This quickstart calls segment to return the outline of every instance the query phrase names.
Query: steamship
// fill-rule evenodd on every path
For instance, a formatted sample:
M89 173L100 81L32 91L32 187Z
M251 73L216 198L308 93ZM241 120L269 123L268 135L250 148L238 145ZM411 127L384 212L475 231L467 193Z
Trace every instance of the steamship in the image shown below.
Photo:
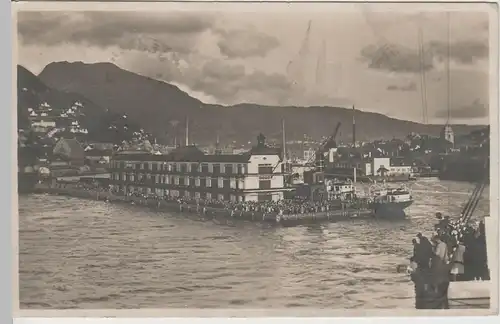
M405 186L398 187L394 188L386 187L380 187L372 186L370 189L370 196L373 200L371 207L372 206L375 215L388 216L400 216L404 217L405 215L404 211L413 204L414 201L410 190Z

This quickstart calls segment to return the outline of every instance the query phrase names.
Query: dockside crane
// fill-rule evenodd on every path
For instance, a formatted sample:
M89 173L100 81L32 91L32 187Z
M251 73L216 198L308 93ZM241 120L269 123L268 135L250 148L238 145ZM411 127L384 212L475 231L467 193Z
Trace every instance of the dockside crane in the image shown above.
M317 171L321 171L324 169L325 159L325 153L331 148L337 148L336 138L338 133L341 126L341 122L338 122L333 133L320 144L314 155L310 157L306 164L307 165L313 165Z

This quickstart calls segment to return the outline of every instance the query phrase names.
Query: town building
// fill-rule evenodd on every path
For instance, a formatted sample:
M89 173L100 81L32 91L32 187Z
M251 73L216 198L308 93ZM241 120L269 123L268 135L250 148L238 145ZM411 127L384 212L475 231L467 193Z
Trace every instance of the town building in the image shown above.
M31 119L31 127L33 132L38 133L46 133L52 129L56 127L56 123L53 119L46 117L36 117Z
M53 160L60 159L66 161L70 165L80 166L84 164L85 154L84 148L82 146L76 139L66 139L62 138L55 145L52 152L53 156Z
M315 157L316 151L314 149L310 148L309 148L303 151L303 160L306 161L313 161Z
M412 173L412 164L404 158L392 157L376 157L373 158L341 160L334 162L332 166L336 169L352 170L356 167L358 175L371 176L389 176L408 175Z
M441 131L440 136L441 139L446 141L452 144L454 144L455 140L455 138L453 130L451 126L452 125L446 124Z
M85 152L85 159L87 163L88 164L92 166L97 165L109 165L113 151L112 149L101 149L94 148L90 149L86 149Z
M251 150L243 154L219 154L209 155L192 145L178 148L168 154L156 154L136 152L130 153L122 152L113 156L110 163L111 183L113 189L128 193L137 192L145 194L155 194L161 197L165 196L222 200L227 201L275 201L283 199L285 191L291 190L285 186L285 173L283 160L279 148L273 148L266 146L264 135L259 135L257 143Z
M365 162L365 175L369 176L372 175L389 176L408 175L412 173L412 166L409 162L402 158L388 158L374 158L369 161Z

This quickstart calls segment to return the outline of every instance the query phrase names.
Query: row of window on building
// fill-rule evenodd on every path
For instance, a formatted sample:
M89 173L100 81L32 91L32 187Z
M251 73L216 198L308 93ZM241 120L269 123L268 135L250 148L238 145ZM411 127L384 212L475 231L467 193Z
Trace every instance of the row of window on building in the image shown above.
M111 168L116 169L123 169L140 170L157 172L188 173L197 173L230 174L248 174L248 166L245 164L240 164L202 163L183 163L161 162L141 162L111 161ZM271 174L276 172L276 167L269 164L258 164L258 174Z
M237 201L244 201L244 196L227 193L196 192L195 190L194 192L187 190L168 189L164 189L136 186L122 186L121 189L130 193L138 193L148 195L154 194L160 197L171 197L178 198L176 197L203 199L210 200L214 199L215 200L236 202ZM115 189L120 189L119 185Z
M244 180L242 179L217 177L218 178L206 177L195 177L171 175L159 174L145 174L123 173L113 173L110 179L117 181L131 182L132 183L137 182L155 184L160 184L202 187L209 188L213 187L220 188L225 188L225 187L233 189L243 188L244 184Z
M241 202L249 200L256 201L270 201L273 199L273 195L268 193L253 194L249 195L242 194L238 195L229 193L220 193L202 192L183 190L161 189L154 189L147 187L121 186L115 186L114 189L118 190L120 189L129 193L138 193L146 195L156 194L158 197L187 198L187 199L191 198L209 200L213 200L237 202Z
M114 182L118 181L130 183L139 183L149 185L169 185L184 186L206 188L240 189L245 189L245 180L241 178L237 179L233 177L226 178L220 177L197 177L183 176L159 174L145 174L123 173L112 173L111 178ZM271 176L261 176L258 180L258 189L271 189Z
M244 174L247 165L243 164L231 164L209 163L183 163L161 162L140 162L113 161L111 165L112 168L121 169L143 170L148 171L178 172L183 173L198 172L209 173Z

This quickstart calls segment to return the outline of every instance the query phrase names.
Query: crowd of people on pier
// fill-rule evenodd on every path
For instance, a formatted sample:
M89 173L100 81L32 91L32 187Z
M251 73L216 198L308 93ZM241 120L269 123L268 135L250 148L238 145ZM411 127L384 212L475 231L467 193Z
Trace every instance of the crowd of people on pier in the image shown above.
M414 248L409 270L411 274L412 280L415 284L416 296L416 308L449 308L447 293L450 281L489 280L489 271L487 263L485 228L483 220L474 224L470 224L461 219L453 222L448 216L443 217L441 213L436 214L438 222L435 226L435 232L430 240L419 232L412 243ZM429 307L428 302L434 305Z
M254 212L260 214L291 215L326 212L339 209L353 207L349 202L341 202L337 200L328 200L314 201L307 199L284 199L276 201L229 201L220 199L206 198L183 197L165 196L160 196L153 194L146 194L138 192L128 192L128 196L139 198L145 203L148 201L163 201L183 205L203 207L207 207L224 210L231 212ZM113 193L120 195L124 195L124 191L114 191Z
M354 209L367 208L369 204L354 200L356 199L342 201L336 200L313 200L305 198L296 197L292 199L283 199L276 201L229 201L220 199L208 198L181 197L169 196L160 196L153 193L148 194L140 191L125 192L120 189L116 190L110 188L110 186L97 181L67 183L59 182L55 184L55 188L66 189L74 189L95 192L96 194L105 193L123 197L134 197L134 200L140 204L154 205L157 202L165 202L179 205L181 210L185 205L189 210L190 206L195 206L200 209L203 213L210 213L210 209L215 209L226 210L230 213L236 213L246 212L255 213L256 216L264 214L271 215L282 215L289 216L294 215L322 213L337 210L352 208ZM50 182L48 186L53 186Z

